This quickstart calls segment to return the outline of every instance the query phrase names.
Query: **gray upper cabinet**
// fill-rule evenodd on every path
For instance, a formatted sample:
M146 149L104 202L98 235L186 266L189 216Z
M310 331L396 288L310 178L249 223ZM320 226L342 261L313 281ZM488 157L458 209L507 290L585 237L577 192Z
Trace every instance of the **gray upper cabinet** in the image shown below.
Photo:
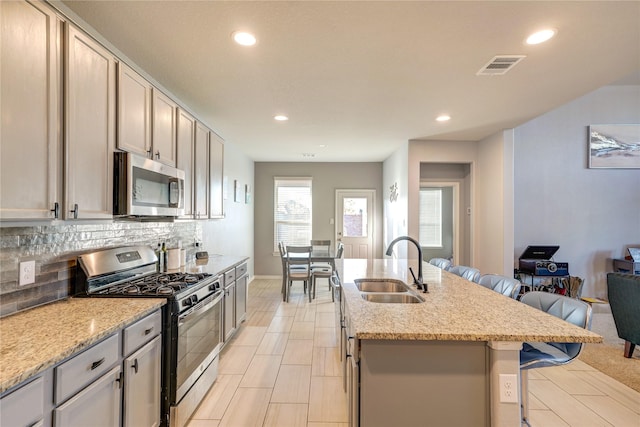
M209 173L208 169L209 157L209 129L200 123L196 121L195 140L194 163L194 215L196 219L208 219L208 189Z
M0 94L1 121L0 130L0 208L0 219L54 219L61 202L61 140L59 136L61 73L61 57L59 39L61 31L61 22L52 11L41 3L15 2L1 1L0 6L0 61L2 65Z
M151 150L151 107L152 85L145 79L121 61L118 65L118 135L117 146L120 150L137 153L144 156L149 157Z
M177 168L185 172L185 203L184 218L193 218L193 192L194 188L193 184L194 160L194 142L196 121L195 118L179 107L177 115Z
M209 218L224 218L223 190L223 182L224 142L215 132L210 132L209 159L209 184L210 188L209 203Z
M153 92L152 112L153 110L152 133L152 149L153 151L152 158L165 164L176 167L176 118L177 104L172 100L154 87Z
M112 193L113 155L115 148L115 137L116 59L110 52L91 38L71 25L67 25L66 52L66 94L65 99L66 125L65 205L62 216L67 219L90 219L112 218Z

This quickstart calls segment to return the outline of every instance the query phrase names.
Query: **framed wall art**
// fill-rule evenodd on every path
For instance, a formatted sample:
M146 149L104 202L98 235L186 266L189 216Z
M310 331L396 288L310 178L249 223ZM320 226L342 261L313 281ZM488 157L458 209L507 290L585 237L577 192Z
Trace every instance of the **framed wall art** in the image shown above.
M640 124L603 124L589 126L589 154L588 164L589 168L640 168Z

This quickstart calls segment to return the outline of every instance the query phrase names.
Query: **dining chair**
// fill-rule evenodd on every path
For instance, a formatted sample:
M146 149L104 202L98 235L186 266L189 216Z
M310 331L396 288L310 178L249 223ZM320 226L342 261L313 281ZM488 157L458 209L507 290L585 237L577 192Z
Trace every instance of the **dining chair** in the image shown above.
M478 281L480 285L514 299L517 299L522 286L521 282L516 279L494 274L487 274L480 277Z
M466 279L473 282L477 282L480 277L480 271L476 268L465 266L453 266L448 269L448 271Z
M334 270L334 262L312 262L311 264L312 274L311 287L314 299L316 295L316 278L326 278L329 282L329 288L331 288L330 280ZM322 240L312 239L310 242L313 251L330 253L331 241L329 240Z
M313 299L316 295L316 278L327 278L329 290L331 291L332 301L335 301L334 288L335 284L334 277L337 274L334 260L342 257L344 246L342 242L339 242L336 251L335 255L331 262L327 263L311 263L312 273L312 285Z
M443 258L431 258L428 263L444 270L448 270L451 264L451 261L447 259Z
M522 419L528 426L528 370L530 369L563 365L569 363L579 355L583 347L583 343L525 342L520 353L521 394L522 408ZM524 293L521 298L521 302L585 329L591 329L591 306L583 301L558 294L536 291Z
M287 274L287 281L288 283L285 287L285 301L289 302L290 287L294 281L303 281L303 291L306 293L309 287L309 302L311 302L311 280L312 274L310 262L311 250L312 250L311 246L286 246Z

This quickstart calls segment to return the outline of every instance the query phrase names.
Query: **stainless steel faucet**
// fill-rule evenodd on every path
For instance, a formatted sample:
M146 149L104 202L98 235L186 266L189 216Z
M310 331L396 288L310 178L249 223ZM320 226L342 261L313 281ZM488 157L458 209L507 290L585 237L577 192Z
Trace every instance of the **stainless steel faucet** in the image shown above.
M400 236L393 240L389 245L386 252L387 257L391 255L393 246L398 242L402 240L406 240L414 244L418 251L418 278L416 278L411 268L409 268L414 280L414 283L418 289L422 289L424 293L428 292L428 284L423 282L423 268L422 270L423 255L421 247L418 241L408 236Z

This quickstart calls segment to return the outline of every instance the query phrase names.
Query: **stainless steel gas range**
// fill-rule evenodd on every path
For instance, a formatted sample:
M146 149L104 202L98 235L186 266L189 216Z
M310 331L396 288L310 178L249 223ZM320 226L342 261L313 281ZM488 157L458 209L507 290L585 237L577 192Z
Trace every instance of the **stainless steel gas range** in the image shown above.
M160 421L162 426L171 427L184 425L217 377L218 357L222 345L223 323L222 301L223 293L220 277L206 273L157 273L156 268L157 257L151 248L142 246L109 249L85 254L78 257L78 268L74 292L76 296L99 297L121 297L134 298L139 297L168 298L163 310L162 355L163 360Z

